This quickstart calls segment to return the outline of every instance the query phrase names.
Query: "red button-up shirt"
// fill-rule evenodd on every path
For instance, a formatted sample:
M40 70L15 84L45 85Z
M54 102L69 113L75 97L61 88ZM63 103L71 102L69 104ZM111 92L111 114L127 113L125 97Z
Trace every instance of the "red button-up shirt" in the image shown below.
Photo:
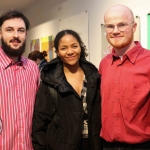
M1 130L0 137L0 150L32 150L31 134L32 122L32 116L34 107L35 97L38 85L39 77L39 70L37 66L34 62L23 57L21 57L21 61L17 63L15 63L9 58L7 56L0 47L0 132Z
M120 59L120 57L115 56L114 50L113 53L108 55L101 61L99 71L101 75L101 85L102 107L102 127L100 135L102 137L109 142L115 142L113 141L124 142L133 144L135 143L139 143L150 140L150 51L142 48L139 42L136 42L136 46L132 49Z

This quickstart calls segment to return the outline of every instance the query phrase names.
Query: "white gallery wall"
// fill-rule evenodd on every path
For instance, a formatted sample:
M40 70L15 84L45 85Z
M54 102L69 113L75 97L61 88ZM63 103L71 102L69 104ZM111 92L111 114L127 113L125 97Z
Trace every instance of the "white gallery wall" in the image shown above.
M131 8L135 16L137 16L136 15L140 17L140 27L141 43L143 47L147 48L147 15L150 11L150 0L95 0L56 0L52 3L51 0L38 0L35 3L25 10L23 11L24 13L29 19L31 23L31 27L28 33L27 40L27 44L26 51L24 55L27 56L30 50L30 40L52 35L55 36L59 30L59 20L67 18L84 12L85 11L87 11L88 15L88 42L89 60L93 63L98 67L102 57L101 54L101 25L103 22L103 17L108 8L116 4L123 4Z

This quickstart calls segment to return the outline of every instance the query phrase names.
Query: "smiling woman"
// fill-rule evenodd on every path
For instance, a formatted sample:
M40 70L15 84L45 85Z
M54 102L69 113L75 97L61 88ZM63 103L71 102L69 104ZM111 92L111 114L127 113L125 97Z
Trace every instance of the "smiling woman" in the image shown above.
M54 42L54 46L58 57L50 61L42 70L41 73L41 83L37 95L33 119L33 126L32 130L33 146L35 150L44 149L48 149L59 150L63 149L68 150L99 150L100 148L99 138L100 126L100 96L99 87L100 79L97 68L91 63L86 60L86 48L79 35L75 31L69 30L63 30L58 33L55 38Z
M78 63L80 62L78 61L80 57L81 50L80 46L75 37L70 34L67 34L63 37L62 37L59 43L59 46L57 52L56 50L57 54L63 62L64 64L64 66L69 65L72 67L72 66L79 65Z

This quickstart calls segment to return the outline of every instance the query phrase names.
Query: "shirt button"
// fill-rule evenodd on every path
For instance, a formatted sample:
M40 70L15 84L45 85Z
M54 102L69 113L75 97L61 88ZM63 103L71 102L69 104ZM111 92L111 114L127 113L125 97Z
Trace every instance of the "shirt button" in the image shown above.
M116 99L116 102L119 103L120 102L119 99Z
M23 146L23 142L19 143Z
M118 81L116 81L116 84L118 84Z

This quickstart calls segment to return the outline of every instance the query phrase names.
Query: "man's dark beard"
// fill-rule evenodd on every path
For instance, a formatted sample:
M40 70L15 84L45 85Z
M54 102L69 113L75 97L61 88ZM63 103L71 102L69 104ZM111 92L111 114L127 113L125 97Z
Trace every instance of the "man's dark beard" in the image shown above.
M23 45L18 48L19 49L14 49L9 46L4 40L2 37L1 42L3 51L9 56L20 56L24 53L26 44L26 41L24 41Z

